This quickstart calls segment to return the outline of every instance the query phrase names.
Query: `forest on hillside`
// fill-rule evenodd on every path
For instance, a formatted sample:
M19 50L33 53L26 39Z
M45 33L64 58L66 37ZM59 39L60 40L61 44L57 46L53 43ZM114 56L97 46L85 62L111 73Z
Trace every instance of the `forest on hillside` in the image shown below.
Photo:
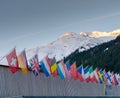
M81 65L81 63L84 67L90 65L88 66L93 66L94 70L97 66L99 69L103 68L101 69L106 69L107 72L108 70L120 73L120 37L119 35L116 39L109 42L104 43L100 45L94 47L88 50L81 52L79 52L79 49L78 49L69 55L68 57L64 58L64 62L68 61L69 60L70 60L70 64L74 63L75 61L77 66L77 67Z

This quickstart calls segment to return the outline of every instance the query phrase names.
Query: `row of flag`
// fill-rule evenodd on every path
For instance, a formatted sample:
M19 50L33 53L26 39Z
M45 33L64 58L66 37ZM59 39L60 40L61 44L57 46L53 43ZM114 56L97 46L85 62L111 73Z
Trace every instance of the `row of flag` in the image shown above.
M61 79L72 79L76 80L79 79L81 83L82 82L86 81L87 83L89 82L93 82L103 84L103 83L106 84L110 85L119 86L120 84L120 75L116 73L108 71L107 73L105 69L104 70L100 69L100 70L97 68L93 70L93 68L88 66L87 65L84 69L83 66L84 65L80 65L77 69L75 61L71 66L68 60L65 64L63 60L58 63L57 64L56 60L54 56L51 60L48 56L48 55L44 57L41 61L38 60L38 56L36 53L29 61L30 66L28 66L28 62L27 62L25 50L23 50L17 57L16 53L16 49L15 48L6 56L11 72L14 73L21 69L21 70L23 73L27 73L28 71L32 70L35 76L38 76L42 70L47 77L51 75L55 76L59 75Z

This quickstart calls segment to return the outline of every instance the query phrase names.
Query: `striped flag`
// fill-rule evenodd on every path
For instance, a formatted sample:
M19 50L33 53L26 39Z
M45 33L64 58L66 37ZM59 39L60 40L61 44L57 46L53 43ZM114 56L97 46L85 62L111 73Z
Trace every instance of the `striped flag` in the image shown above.
M89 68L90 80L92 82L94 82L94 72L92 67Z
M26 57L25 50L23 50L18 56L18 62L21 69L24 74L26 74L28 71L28 66L27 68L28 65Z
M58 65L58 73L61 79L64 79L66 76L65 71L64 67L65 68L64 62L62 60Z
M90 78L89 69L87 65L84 69L84 77L86 82L90 82Z
M98 70L98 69L97 67L94 71L94 77L93 78L96 83L99 83Z
M48 54L42 61L41 59L40 65L41 63L41 68L44 72L47 77L51 74L50 69L50 60L48 56Z
M58 75L57 65L55 57L54 57L51 59L50 60L51 68L50 66L51 73L54 77Z

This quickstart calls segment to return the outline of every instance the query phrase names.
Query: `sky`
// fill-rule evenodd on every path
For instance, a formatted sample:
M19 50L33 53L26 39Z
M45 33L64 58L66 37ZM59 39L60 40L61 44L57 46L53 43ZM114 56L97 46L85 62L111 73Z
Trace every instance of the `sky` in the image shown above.
M120 29L120 0L0 0L0 56L3 56L7 54L11 49L15 47L18 52L22 51L24 48L28 49L37 47L38 46L42 46L54 41L58 38L63 34L67 32L73 32L78 33L83 32L102 31L110 31L118 29Z

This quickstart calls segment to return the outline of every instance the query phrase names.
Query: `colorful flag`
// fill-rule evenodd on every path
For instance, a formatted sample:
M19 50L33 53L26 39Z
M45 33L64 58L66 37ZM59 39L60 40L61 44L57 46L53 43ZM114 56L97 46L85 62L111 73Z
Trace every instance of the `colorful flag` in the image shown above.
M82 64L81 67L80 65L77 69L78 75L78 77L82 83L84 80L84 72Z
M103 79L102 70L101 68L98 72L98 76L100 81L99 80L100 84L102 84L104 80Z
M54 77L58 75L57 65L55 57L54 58L50 60L51 68L50 67L51 71L51 72Z
M119 74L116 73L115 75L116 77L116 81L119 83L116 85L120 86L120 78Z
M65 72L65 68L64 70L65 66L63 61L61 61L58 65L58 72L61 79L64 79L66 77Z
M48 57L48 54L42 61L41 59L40 65L41 63L41 67L47 77L51 74L50 69L50 61Z
M111 77L112 85L117 86L119 84L115 74L114 73L113 71L111 74Z
M89 68L90 80L92 82L94 82L94 72L92 67Z
M69 60L65 63L68 71L70 70L70 61Z
M115 72L111 72L111 77L112 85L115 85L114 73Z
M117 87L119 84L119 82L117 78L117 74L114 74L115 84Z
M110 71L109 71L106 73L107 77L107 84L110 85L112 84L111 75Z
M6 57L7 60L11 71L13 73L17 72L19 68L18 61L17 59L15 47Z
M94 71L94 75L93 79L97 84L99 81L98 73L98 69L97 67Z
M77 73L76 63L74 63L70 66L70 70L72 78L75 80L78 78Z
M65 64L65 69L64 67L66 76L67 79L71 79L70 66L70 64L69 59Z
M103 71L103 76L104 84L107 84L107 76L105 68Z
M18 56L18 62L21 69L24 74L26 74L28 71L28 67L26 66L28 66L26 57L25 50L23 50Z
M84 77L86 82L90 82L90 78L89 69L87 65L84 69Z
M33 72L35 76L38 76L40 72L40 69L38 60L38 56L37 53L34 57L29 60L30 65Z

